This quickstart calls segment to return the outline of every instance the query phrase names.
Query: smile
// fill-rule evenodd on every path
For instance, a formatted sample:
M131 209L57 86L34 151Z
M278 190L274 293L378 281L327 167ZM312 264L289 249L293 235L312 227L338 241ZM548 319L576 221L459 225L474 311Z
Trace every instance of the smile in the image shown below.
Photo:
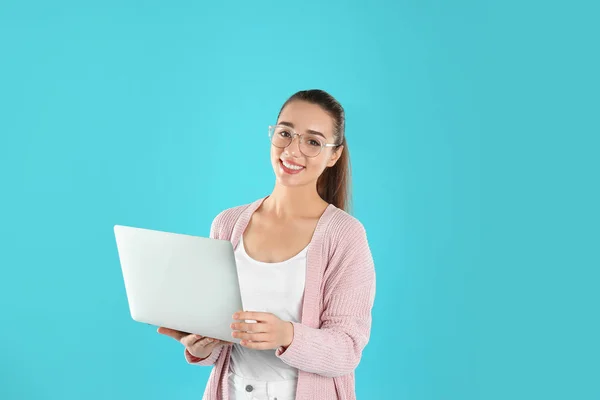
M289 174L293 174L301 172L306 167L286 162L287 161L280 160L280 164L284 172L288 173Z

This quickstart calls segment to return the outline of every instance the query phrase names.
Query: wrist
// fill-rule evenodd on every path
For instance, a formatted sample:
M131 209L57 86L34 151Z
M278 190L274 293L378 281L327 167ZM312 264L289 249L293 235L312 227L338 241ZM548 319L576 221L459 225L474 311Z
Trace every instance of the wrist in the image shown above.
M192 362L197 362L205 360L210 354L207 356L203 357L199 357L193 354L187 348L185 349L186 355L190 360Z
M285 328L284 333L285 331L283 343L281 347L286 348L290 346L293 340L294 334L294 326L292 322L288 321L287 320L285 324Z

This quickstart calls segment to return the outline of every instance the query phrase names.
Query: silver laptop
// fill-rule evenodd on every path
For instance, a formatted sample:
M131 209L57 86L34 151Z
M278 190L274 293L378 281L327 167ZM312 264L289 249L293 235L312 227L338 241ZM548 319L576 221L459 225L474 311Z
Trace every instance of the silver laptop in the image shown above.
M131 316L135 321L201 335L236 343L240 340L232 338L230 325L233 321L232 316L236 311L242 310L242 303L235 259L232 243L227 241L125 226L115 225L114 229L119 257Z

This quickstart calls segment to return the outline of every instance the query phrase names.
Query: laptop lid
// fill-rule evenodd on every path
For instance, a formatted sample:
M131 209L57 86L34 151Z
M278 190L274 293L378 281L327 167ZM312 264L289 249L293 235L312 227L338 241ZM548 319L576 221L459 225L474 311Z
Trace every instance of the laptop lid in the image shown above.
M232 315L243 308L233 247L230 241L153 230L119 225L115 225L114 230L131 317L136 321L156 326L160 326L232 342L239 343L239 339L232 338L230 325L233 321Z

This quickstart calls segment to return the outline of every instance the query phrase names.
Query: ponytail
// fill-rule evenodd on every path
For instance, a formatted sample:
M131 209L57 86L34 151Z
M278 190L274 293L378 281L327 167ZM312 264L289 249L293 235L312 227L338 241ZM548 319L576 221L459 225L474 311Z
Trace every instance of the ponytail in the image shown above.
M344 147L341 155L334 166L326 168L317 181L317 190L321 198L328 203L332 204L338 208L348 212L350 211L350 175L351 169L348 145L344 137L342 144Z

